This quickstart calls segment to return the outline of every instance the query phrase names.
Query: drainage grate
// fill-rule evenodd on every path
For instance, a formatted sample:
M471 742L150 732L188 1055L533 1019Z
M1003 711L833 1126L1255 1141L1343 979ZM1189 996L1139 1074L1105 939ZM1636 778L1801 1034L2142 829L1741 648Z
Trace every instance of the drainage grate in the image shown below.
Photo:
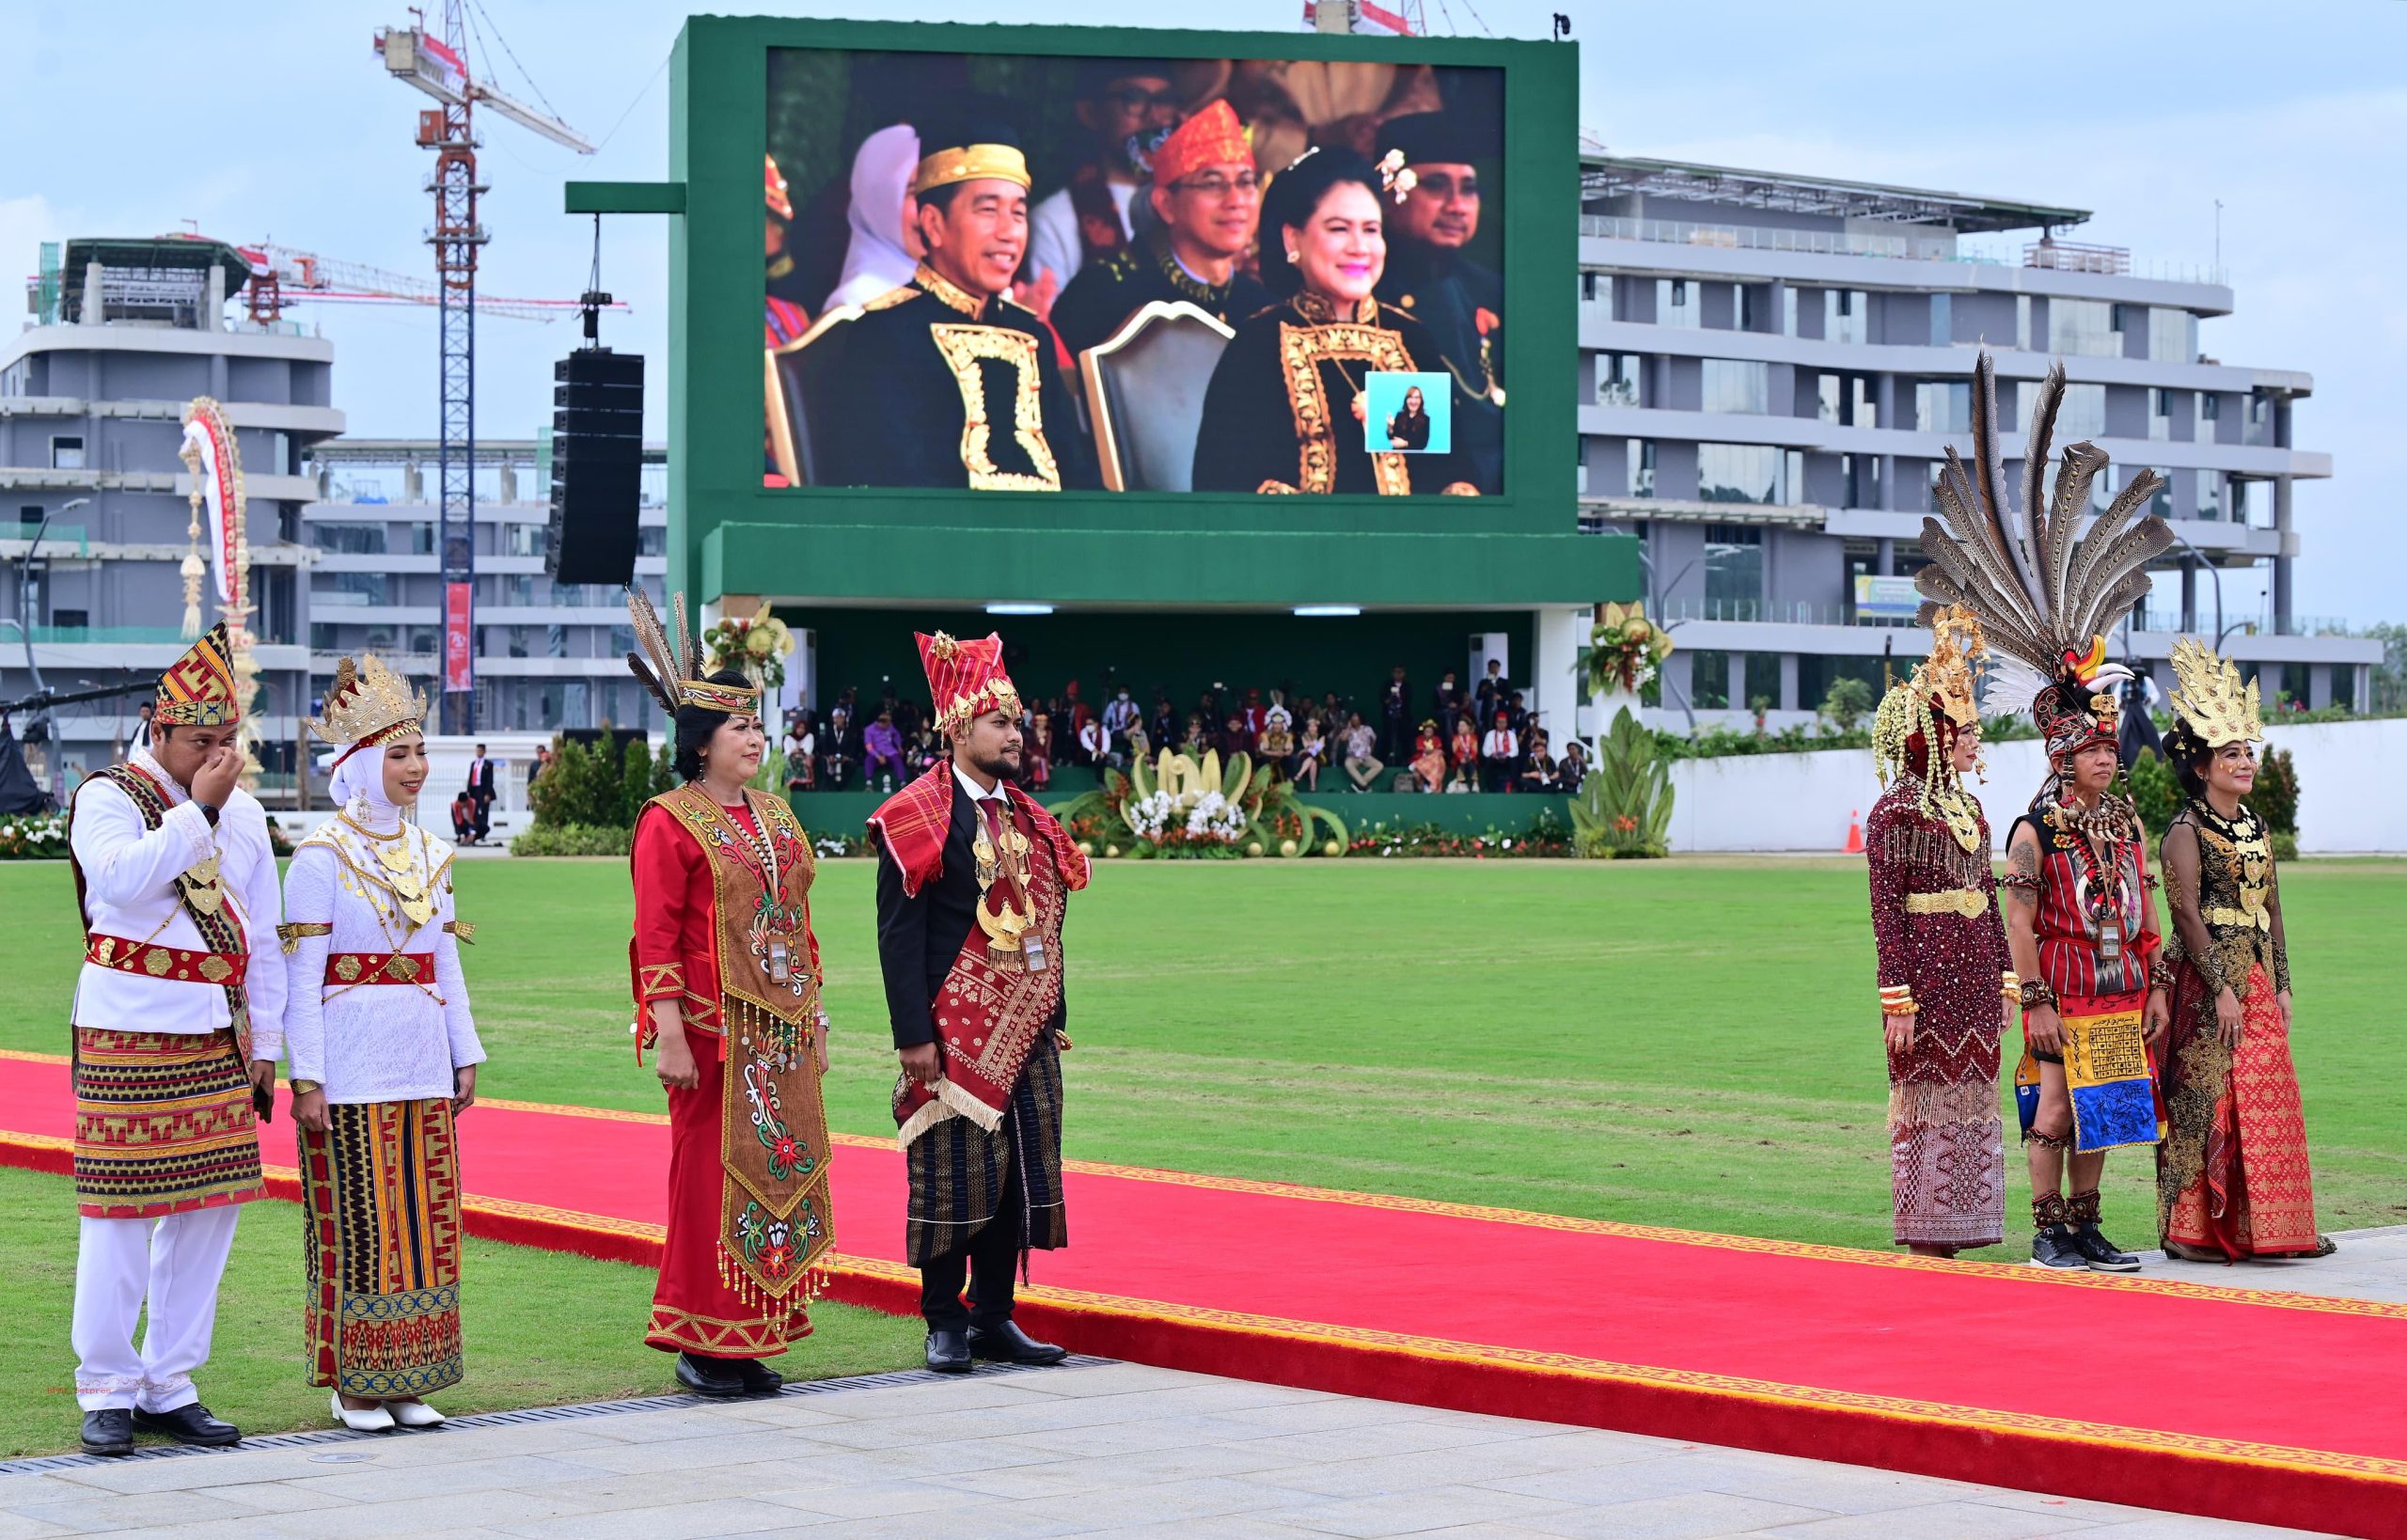
M100 1456L78 1453L0 1461L0 1476L53 1471L131 1461L232 1454L260 1450L307 1449L359 1443L393 1436L329 1429L248 1437L232 1449L206 1449L170 1444L138 1449L132 1456ZM561 1422L716 1405L712 1399L678 1392L620 1401L497 1411L449 1418L431 1433ZM919 1368L788 1384L779 1395L796 1397L944 1382L957 1382L961 1377ZM1032 1372L1034 1366L988 1363L978 1366L977 1376ZM1118 1360L1075 1354L1062 1367L1103 1367Z

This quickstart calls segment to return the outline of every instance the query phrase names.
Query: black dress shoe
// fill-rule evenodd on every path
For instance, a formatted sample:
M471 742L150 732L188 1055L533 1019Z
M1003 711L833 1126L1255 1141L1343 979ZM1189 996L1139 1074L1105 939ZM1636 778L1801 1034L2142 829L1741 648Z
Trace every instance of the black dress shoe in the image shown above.
M746 1393L753 1395L775 1395L780 1391L784 1383L782 1376L761 1360L752 1359L727 1360L735 1371L742 1382Z
M969 1335L958 1329L931 1329L927 1335L925 1359L929 1370L950 1374L968 1374L974 1368Z
M1013 1321L1007 1319L999 1326L985 1328L973 1324L968 1332L969 1350L977 1359L1027 1365L1054 1365L1068 1358L1068 1349L1031 1339Z
M136 1409L132 1416L134 1424L144 1430L166 1435L179 1444L200 1447L227 1447L237 1443L242 1436L239 1427L212 1416L205 1406L195 1402L164 1413L154 1413Z
M692 1393L708 1397L733 1397L748 1394L745 1380L732 1361L685 1352L679 1355L674 1371L676 1380Z
M82 1421L81 1440L84 1452L92 1455L110 1456L131 1455L134 1448L133 1412L125 1408L104 1408L85 1413Z

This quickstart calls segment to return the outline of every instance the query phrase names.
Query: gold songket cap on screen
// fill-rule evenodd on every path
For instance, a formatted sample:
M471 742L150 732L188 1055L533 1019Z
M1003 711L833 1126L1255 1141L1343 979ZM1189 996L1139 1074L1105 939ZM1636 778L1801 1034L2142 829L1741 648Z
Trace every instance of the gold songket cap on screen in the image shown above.
M923 157L919 164L910 188L914 196L965 181L991 179L1012 181L1025 190L1032 185L1023 151L1015 147L999 144L974 144L939 149Z

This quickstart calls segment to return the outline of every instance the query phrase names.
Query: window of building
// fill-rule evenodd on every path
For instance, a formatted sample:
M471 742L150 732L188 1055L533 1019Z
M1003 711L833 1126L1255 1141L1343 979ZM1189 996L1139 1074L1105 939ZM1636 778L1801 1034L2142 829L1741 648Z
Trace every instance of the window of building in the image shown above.
M502 604L529 606L535 603L533 574L504 574L499 583Z
M2202 469L2195 472L2197 516L2201 520L2220 521L2223 517L2224 498L2222 472L2214 470Z
M1930 301L1929 344L1934 347L1947 347L1953 345L1952 295L1944 292L1932 295Z
M1866 428L1879 426L1879 415L1871 377L1823 373L1817 378L1817 416L1822 421Z
M1582 272L1580 276L1580 302L1590 318L1613 321L1613 279L1611 275L1597 272Z
M309 526L312 542L318 549L339 554L384 555L386 550L385 527L381 524L317 522Z
M1652 498L1655 495L1656 446L1652 441L1632 439L1628 441L1628 495L1637 498Z
M81 470L86 468L85 441L83 435L54 435L51 439L51 468L64 470Z
M545 627L545 655L554 658L562 658L568 655L566 642L567 629L564 625L553 624Z
M530 656L530 626L511 626L507 629L507 655L513 658L525 658ZM557 724L546 722L547 726Z
M1698 447L1700 500L1783 505L1789 501L1789 460L1801 460L1801 453L1786 453L1776 446L1700 443Z
M526 523L513 523L503 526L505 554L519 557L541 557L544 552L546 526L541 524Z
M1700 327L1702 310L1700 286L1691 280L1676 278L1659 278L1657 282L1657 324L1687 328Z
M1779 708L1781 695L1781 654L1769 652L1744 653L1746 699L1744 705L1749 710Z
M1817 709L1828 696L1832 684L1842 677L1860 680L1871 688L1877 699L1884 691L1883 659L1879 656L1857 656L1802 653L1798 656L1798 707L1807 710Z
M1706 597L1713 619L1755 620L1753 606L1759 605L1763 595L1763 530L1751 526L1707 525L1705 531Z
M2055 444L2062 445L2102 436L2105 431L2105 387L2102 384L2069 383L2064 388L2055 427Z
M1640 375L1640 356L1633 354L1610 352L1597 354L1597 404L1607 406L1637 406L1641 404Z
M1770 391L1769 365L1762 362L1708 358L1702 361L1702 410L1710 413L1764 415L1769 412Z
M1780 334L1786 336L1794 337L1798 335L1799 291L1795 287L1784 285L1781 291Z
M2173 509L2170 468L2163 466L2126 467L2123 484L2126 488L2132 484L2140 475L2151 470L2159 479L2156 489L2146 506L2145 513L2163 518L2172 518Z
M2173 392L2161 388L2152 387L2149 392L2150 407L2148 436L2152 441L2163 442L2171 439L2171 421L2173 407Z
M2148 314L2148 357L2154 361L2195 362L2198 355L2197 317L2192 313L2177 307L2150 306Z
M89 628L90 621L88 609L58 607L51 610L49 625L59 631L82 632Z
M1867 340L1866 323L1869 308L1865 291L1838 289L1825 291L1825 339L1833 342L1863 344Z
M1961 433L1970 432L1971 385L1966 381L1925 381L1915 385L1916 430L1923 432Z
M2273 399L2261 393L2252 392L2245 404L2242 442L2252 447L2271 447L2273 442Z
M666 526L645 526L638 528L637 553L640 557L660 557L666 553ZM1635 404L1634 395L1629 404Z
M1728 694L1731 654L1725 652L1700 651L1691 654L1691 668L1690 704L1697 709L1722 709L1729 706Z
M2069 356L2121 356L2124 350L2122 338L2116 326L2117 307L2109 302L2052 297L2049 304L2048 351Z
M332 580L332 589L320 590L314 596L316 602L369 605L381 605L388 603L388 575L382 573L345 572L329 574Z
M328 652L340 651L338 627L331 623L313 621L309 628L309 648L314 652Z

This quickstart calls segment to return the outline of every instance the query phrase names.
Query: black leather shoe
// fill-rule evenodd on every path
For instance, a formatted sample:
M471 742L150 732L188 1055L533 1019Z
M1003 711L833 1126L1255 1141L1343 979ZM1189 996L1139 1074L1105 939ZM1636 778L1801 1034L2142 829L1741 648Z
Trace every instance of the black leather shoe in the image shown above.
M2075 1244L2071 1231L2066 1225L2052 1224L2042 1227L2036 1233L2032 1252L2033 1265L2058 1270L2074 1270L2087 1266L2085 1259Z
M775 1395L780 1391L784 1383L781 1375L760 1359L741 1359L727 1361L742 1381L745 1392L753 1395Z
M200 1447L227 1447L237 1443L242 1436L239 1427L212 1416L205 1406L195 1402L164 1413L152 1413L137 1409L132 1414L134 1425L144 1430L166 1435L180 1444Z
M973 1367L969 1334L953 1329L932 1329L927 1333L925 1359L929 1370L950 1374L968 1374Z
M998 1326L986 1328L974 1325L968 1330L969 1351L978 1359L1026 1365L1054 1365L1069 1357L1066 1348L1030 1339L1014 1321L1008 1319Z
M2138 1257L2121 1250L2111 1243L2095 1223L2086 1223L2073 1228L2071 1239L2075 1249L2090 1270L2117 1273L2138 1272L2142 1265Z
M745 1381L732 1361L682 1352L677 1359L674 1374L678 1383L695 1394L710 1397L733 1397L748 1394Z
M133 1411L125 1408L104 1408L85 1413L82 1421L81 1440L84 1453L102 1456L120 1456L133 1454L134 1447Z

